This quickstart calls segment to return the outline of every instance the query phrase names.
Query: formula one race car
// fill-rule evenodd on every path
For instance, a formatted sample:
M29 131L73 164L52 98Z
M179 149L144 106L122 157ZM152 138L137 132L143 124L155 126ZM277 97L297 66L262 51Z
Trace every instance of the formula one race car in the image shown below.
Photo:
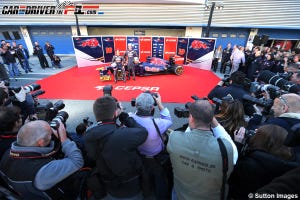
M175 56L171 56L169 59L169 61L164 60L164 59L153 57L147 57L147 61L145 62L140 63L139 65L135 66L135 72L137 76L146 76L160 74L172 74L181 75L183 72L183 65L177 64L179 62L183 63L181 58L180 57L177 61Z

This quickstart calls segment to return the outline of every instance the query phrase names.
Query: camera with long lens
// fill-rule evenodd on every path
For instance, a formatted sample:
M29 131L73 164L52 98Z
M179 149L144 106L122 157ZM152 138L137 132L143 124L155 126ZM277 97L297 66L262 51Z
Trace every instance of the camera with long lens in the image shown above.
M219 109L223 102L225 102L230 103L234 101L233 97L229 94L226 96L222 97L222 99L217 98L215 97L211 99L215 106L215 114L218 114L220 110L221 109Z
M278 73L279 77L284 78L284 79L289 81L291 78L293 74L293 72L285 72L283 73Z
M290 82L284 78L283 78L279 75L267 70L265 70L259 75L258 80L262 81L265 83L274 85L280 88L281 89L291 93L296 93L297 95L300 91L300 88L295 84L291 82Z
M63 111L59 111L61 112L58 112L56 116L51 120L50 125L53 129L57 130L59 128L60 122L65 123L67 120L69 116L67 112Z
M174 110L175 117L176 116L179 118L188 118L189 116L189 107L191 106L192 102L187 102L183 108L179 107L175 107ZM200 100L207 100L207 98L199 98L198 96L194 95L190 97L195 101Z
M259 99L249 95L243 95L243 100L247 102L249 102L253 104L255 104L259 106L263 107L263 109L262 114L264 115L268 115L270 112L271 108L273 105L273 100L271 99L265 99L263 98Z
M146 91L142 93L147 93L151 95L153 97L154 101L154 106L157 106L157 103L154 97L158 98L156 97L158 97L157 93L153 93L153 92L146 90L148 91ZM134 107L136 106L136 99L134 98L132 98L131 102L131 106Z
M271 96L269 97L274 100L276 98L282 94L282 93L279 87L269 84L261 84L258 82L251 82L250 91L250 93L255 93L253 94L258 95L264 92L269 92L267 93Z
M38 84L30 84L32 85L23 86L23 88L25 92L26 93L27 93L41 89L41 86ZM20 91L22 87L8 87L9 93L10 96L14 96L14 92L16 93L20 92Z
M48 101L45 103L37 105L35 109L37 115L39 120L40 119L49 122L57 115L57 113L65 107L65 105L61 99L53 104L52 102Z
M31 94L33 98L35 98L45 93L45 91L43 90L38 90L32 93Z

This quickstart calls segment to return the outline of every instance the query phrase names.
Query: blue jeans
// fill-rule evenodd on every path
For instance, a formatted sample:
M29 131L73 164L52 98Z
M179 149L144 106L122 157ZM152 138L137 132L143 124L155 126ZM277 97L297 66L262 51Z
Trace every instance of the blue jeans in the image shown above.
M172 194L172 200L177 200L175 189L173 187Z
M9 75L11 78L17 76L19 76L19 74L20 76L19 71L17 67L16 63L9 63L8 65Z
M29 63L27 59L23 59L25 60L22 60L22 64L26 73L28 73L29 69L30 71Z

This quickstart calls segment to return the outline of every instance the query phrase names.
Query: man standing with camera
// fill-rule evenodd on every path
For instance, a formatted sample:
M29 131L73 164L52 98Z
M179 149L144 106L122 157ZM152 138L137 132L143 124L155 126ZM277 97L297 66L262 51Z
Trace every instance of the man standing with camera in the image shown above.
M79 188L69 188L73 185L69 184L77 179L68 180L71 176L73 174L83 166L83 159L80 151L76 146L76 144L67 138L65 127L61 121L57 131L53 130L47 122L39 120L36 121L32 121L22 126L17 135L17 141L13 143L10 150L6 152L1 161L0 166L1 173L4 178L22 198L23 199L75 199L77 195L75 195ZM64 154L64 158L60 159L54 159L58 149L53 140L51 139L53 135L59 140Z
M95 176L96 181L91 185L95 198L101 198L106 195L105 199L129 199L136 200L143 199L141 183L141 179L143 168L141 159L137 152L137 148L147 139L147 130L136 123L133 118L129 117L127 113L120 113L116 99L110 96L103 96L96 100L93 105L93 110L97 123L97 124L88 130L84 137L85 147L90 160L96 164L92 166ZM117 116L121 122L127 126L118 128L116 121ZM100 194L96 194L95 192L101 192L98 190L105 188L106 191ZM98 185L100 189L95 189Z
M226 199L226 180L233 169L233 165L236 163L238 156L237 148L229 135L221 125L217 121L214 117L214 110L211 104L206 100L197 100L190 105L189 110L189 128L186 132L174 131L170 133L167 149L170 154L174 176L174 190L173 197L177 197L177 199L186 199L190 200L207 199Z
M236 99L240 100L243 104L245 111L245 112L248 116L252 116L255 111L255 110L252 104L247 102L243 101L243 96L246 95L250 95L250 94L245 88L245 80L246 76L243 72L239 71L235 71L237 72L232 73L228 79L229 85L227 86L224 85L225 80L221 80L209 93L208 98L212 100L214 97L220 99L221 99L229 94L235 99Z
M164 107L162 103L160 93L152 93L144 92L137 97L135 105L137 109L136 113L130 115L142 126L146 128L148 132L148 136L146 140L143 144L138 147L139 151L142 156L145 169L148 177L152 181L148 181L155 195L156 199L168 199L170 196L171 180L168 180L167 174L164 170L159 160L160 153L165 149L165 145L162 139L165 135L167 130L172 124L171 116L168 108ZM153 118L156 104L160 112L160 118Z

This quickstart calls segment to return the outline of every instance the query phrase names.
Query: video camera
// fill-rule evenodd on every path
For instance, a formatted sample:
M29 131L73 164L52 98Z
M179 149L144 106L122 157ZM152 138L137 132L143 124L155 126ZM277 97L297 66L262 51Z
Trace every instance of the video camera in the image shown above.
M175 107L174 110L174 114L179 118L188 118L189 116L189 108L192 103L193 102L187 102L184 107L184 108L179 107ZM198 96L194 95L190 97L195 101L200 100L208 100L208 98L199 98Z

